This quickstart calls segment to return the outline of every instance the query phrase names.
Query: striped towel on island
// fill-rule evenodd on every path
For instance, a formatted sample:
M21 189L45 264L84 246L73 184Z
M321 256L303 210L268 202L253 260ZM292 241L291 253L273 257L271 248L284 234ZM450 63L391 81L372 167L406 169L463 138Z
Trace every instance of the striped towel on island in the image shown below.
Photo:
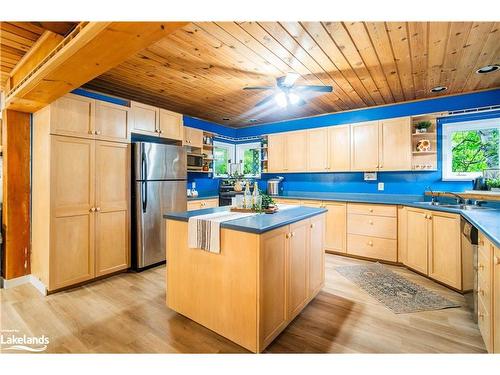
M255 215L257 213L247 213L225 211L190 217L188 221L188 247L192 248L205 250L214 253L220 253L220 223L223 222L242 218Z

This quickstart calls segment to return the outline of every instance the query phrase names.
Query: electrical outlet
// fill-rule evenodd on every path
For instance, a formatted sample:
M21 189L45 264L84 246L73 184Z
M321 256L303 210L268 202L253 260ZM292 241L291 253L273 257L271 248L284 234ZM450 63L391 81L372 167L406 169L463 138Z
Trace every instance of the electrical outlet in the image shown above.
M378 185L378 189L379 191L383 191L384 189L384 184L383 182L379 182Z

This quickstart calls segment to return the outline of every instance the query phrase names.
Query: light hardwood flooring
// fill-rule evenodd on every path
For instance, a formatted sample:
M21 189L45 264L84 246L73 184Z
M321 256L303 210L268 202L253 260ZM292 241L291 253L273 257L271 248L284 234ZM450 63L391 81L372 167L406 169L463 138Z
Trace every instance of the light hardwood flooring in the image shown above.
M0 292L1 303L0 330L18 329L20 335L47 335L50 339L47 352L59 353L245 353L245 349L167 308L165 304L165 267L159 267L139 273L126 273L67 291L43 297L29 284ZM486 351L477 326L473 323L471 313L465 306L465 300L463 296L401 267L388 266L399 274L432 290L451 300L461 303L462 307L443 310L396 315L335 271L336 266L366 263L364 261L326 254L326 285L320 293L273 343L265 351L271 353L480 353Z

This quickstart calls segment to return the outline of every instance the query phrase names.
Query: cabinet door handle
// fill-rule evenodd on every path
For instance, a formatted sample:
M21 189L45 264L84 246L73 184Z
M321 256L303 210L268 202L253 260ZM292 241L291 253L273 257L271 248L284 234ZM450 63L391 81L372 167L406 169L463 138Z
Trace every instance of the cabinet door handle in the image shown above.
M369 245L367 246L373 246L373 242L371 241L370 240L367 244Z
M479 243L480 246L484 246L484 240L480 240Z
M500 265L500 257L494 256L494 264L496 265Z
M484 266L483 264L479 264L478 267L479 270L483 271L485 267Z
M91 212L95 212L96 209L94 207L90 208L89 212L90 211Z
M95 210L98 212L102 211L101 210L100 206L99 208L98 206Z
M484 290L478 287L477 291L478 295L484 296L485 294Z
M163 130L160 129L159 132L161 135L163 132Z
M479 317L482 321L484 318L484 314L483 313L479 313Z
M370 207L369 212L371 212L372 214L373 210L372 207L371 209Z
M315 226L315 225L313 222L310 226L310 228L314 228Z
M369 220L369 224L372 225L373 225L373 221L371 220Z
M288 239L289 239L291 235L292 234L288 233L284 236Z
M96 135L100 135L102 133L100 131L96 130L95 133Z
M92 135L93 133L94 135L94 131L90 130L89 129L88 134Z
M291 237L294 237L295 236L295 232L292 232L291 235Z

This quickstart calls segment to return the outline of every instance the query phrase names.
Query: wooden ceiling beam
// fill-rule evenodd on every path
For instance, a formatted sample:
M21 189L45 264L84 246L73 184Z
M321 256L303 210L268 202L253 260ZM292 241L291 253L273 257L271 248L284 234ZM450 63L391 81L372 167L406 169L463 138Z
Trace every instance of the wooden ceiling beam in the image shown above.
M22 78L18 77L15 84L6 95L5 108L25 112L35 112L65 94L75 89L119 64L132 55L142 50L181 27L185 26L187 22L82 22L52 51L39 63ZM29 59L23 63L29 64Z

